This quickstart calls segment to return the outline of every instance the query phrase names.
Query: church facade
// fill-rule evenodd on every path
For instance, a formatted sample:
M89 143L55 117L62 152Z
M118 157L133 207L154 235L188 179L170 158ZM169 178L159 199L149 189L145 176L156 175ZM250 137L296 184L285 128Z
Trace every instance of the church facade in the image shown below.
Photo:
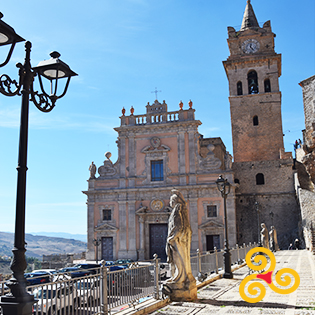
M281 74L281 55L275 51L275 43L270 21L265 22L262 27L258 24L252 5L248 0L240 30L228 27L228 43L230 54L223 64L228 79L234 161L220 138L205 138L197 131L201 122L195 119L195 112L190 101L188 108L184 110L182 101L177 111L168 111L166 101L146 105L146 112L141 115L134 115L134 107L130 111L130 115L126 117L124 108L120 120L120 126L114 129L118 134L118 158L116 162L111 161L109 152L105 153L106 159L103 165L99 166L96 175L96 167L93 163L90 168L91 172L87 190L88 234L87 259L95 259L96 255L93 239L101 239L101 245L98 249L98 257L107 260L114 260L118 258L151 259L155 252L164 261L168 219L170 212L169 199L172 188L180 190L186 199L193 234L191 248L193 252L199 249L203 251L211 250L215 247L223 249L224 237L223 200L216 186L216 180L221 173L231 184L231 191L227 199L228 229L230 246L252 242L260 242L260 225L264 222L269 231L272 226L276 227L280 249L284 249L297 238L301 238L299 225L301 221L300 209L296 199L294 180L296 172L292 153L284 150L281 110L281 92L279 88L279 78Z
M221 194L217 188L216 181L221 173L231 184L231 191L227 199L227 208L229 239L231 247L236 244L235 204L234 195L235 188L232 167L232 159L220 138L203 138L197 130L201 122L195 119L195 111L190 100L188 109L184 109L181 101L179 111L168 111L165 101L161 103L156 100L153 104L146 105L146 114L135 115L132 107L130 116L125 116L125 109L120 119L120 126L114 129L118 132L118 160L114 163L110 160L111 154L107 151L105 163L98 167L98 175L94 164L90 166L91 175L88 181L89 189L84 192L88 198L88 240L87 259L95 260L96 254L93 239L101 239L98 256L106 260L114 260L120 258L129 258L135 260L151 259L156 252L162 260L166 260L165 248L169 216L171 211L169 201L172 189L176 188L182 193L187 203L192 231L191 251L195 253L198 248L202 251L224 248L224 204Z
M291 152L284 151L281 109L281 92L279 88L279 78L281 74L281 54L276 53L274 39L275 35L272 31L270 21L265 22L262 27L259 26L251 2L247 1L242 23L240 30L236 30L232 27L228 27L228 44L231 55L223 63L229 83L229 96L231 117L234 161L233 170L236 182L238 186L236 191L237 227L237 238L240 243L259 240L259 226L263 221L269 230L271 225L276 227L280 248L284 249L299 236L300 211L296 199L294 183L294 162Z

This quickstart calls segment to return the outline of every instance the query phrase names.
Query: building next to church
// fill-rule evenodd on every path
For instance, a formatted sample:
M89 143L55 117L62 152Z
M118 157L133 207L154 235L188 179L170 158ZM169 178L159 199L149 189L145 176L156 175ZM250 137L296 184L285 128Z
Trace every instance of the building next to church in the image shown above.
M120 258L141 259L151 259L156 252L162 260L166 260L165 248L170 210L169 201L172 188L180 190L187 203L192 231L191 250L211 250L215 247L224 248L224 202L217 188L216 181L221 173L232 185L227 200L227 209L229 240L231 247L236 244L235 204L234 195L235 190L231 156L220 138L204 138L198 132L200 121L195 119L195 111L190 100L188 109L183 109L183 102L179 104L180 108L176 111L168 111L165 101L161 103L156 100L151 106L148 102L145 114L135 116L133 107L129 116L125 116L125 109L120 119L120 126L114 129L118 132L118 160L113 163L110 158L112 153L107 152L104 164L98 167L98 174L95 174L95 166L91 166L91 176L88 182L88 190L84 192L87 196L88 218L88 234L87 259L95 259L96 255L93 239L101 239L98 256L106 260L114 260Z
M305 128L303 131L303 142L298 141L295 149L296 155L296 165L298 172L296 176L296 188L298 193L297 195L301 210L301 214L303 234L305 242L305 247L315 253L315 75L304 80L299 83L302 89L303 100L305 121Z
M279 88L279 78L281 74L281 54L276 53L274 39L275 35L272 31L270 21L265 22L262 27L259 26L251 2L247 1L242 23L240 30L236 30L232 27L228 27L228 43L230 55L223 63L229 83L229 96L232 128L233 150L233 169L235 180L238 184L236 191L237 228L237 238L239 243L259 240L259 223L264 222L269 229L272 224L277 230L279 246L283 249L293 242L295 238L300 237L298 224L300 220L300 212L296 199L294 183L294 163L291 152L286 153L284 149L281 110L281 92Z

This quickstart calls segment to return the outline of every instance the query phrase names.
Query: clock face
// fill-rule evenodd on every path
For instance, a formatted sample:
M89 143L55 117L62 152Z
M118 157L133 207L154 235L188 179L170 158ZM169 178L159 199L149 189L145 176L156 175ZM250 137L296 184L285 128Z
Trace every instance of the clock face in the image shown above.
M260 45L258 41L254 39L247 39L249 40L245 40L242 44L242 47L241 47L243 51L247 54L249 54L254 53L258 51L260 47Z

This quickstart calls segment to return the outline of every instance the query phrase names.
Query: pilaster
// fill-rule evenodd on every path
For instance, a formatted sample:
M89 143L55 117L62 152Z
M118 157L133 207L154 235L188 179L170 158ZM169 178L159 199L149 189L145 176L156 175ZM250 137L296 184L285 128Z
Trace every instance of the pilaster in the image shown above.
M119 245L118 258L126 258L128 253L127 250L127 228L126 224L127 220L126 211L126 201L118 201L119 207Z
M192 231L191 251L194 252L199 248L198 231L198 208L197 204L198 198L193 197L188 199L189 201L189 205L190 223Z
M179 131L178 134L178 165L179 173L180 175L185 174L186 174L185 163L185 131ZM180 176L179 181L181 186L182 185L186 185L186 176Z
M133 193L129 193L128 196L128 257L134 260L137 260L136 239L136 220L135 205L136 207L135 194Z
M89 260L94 260L95 258L95 250L93 242L94 236L94 225L95 227L94 218L94 210L95 202L93 201L88 201L87 204L88 211L87 212L87 246L86 259ZM89 195L89 199L91 198Z

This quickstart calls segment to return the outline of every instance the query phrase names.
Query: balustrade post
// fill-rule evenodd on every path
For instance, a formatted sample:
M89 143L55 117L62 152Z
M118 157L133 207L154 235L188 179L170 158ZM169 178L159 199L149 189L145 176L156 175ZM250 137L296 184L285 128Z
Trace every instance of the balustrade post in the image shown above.
M160 295L159 292L159 272L158 255L156 254L153 255L154 259L154 283L155 299L158 300L159 300Z
M236 244L237 256L237 260L238 264L242 264L241 263L239 252L239 248L238 244Z
M106 262L104 261L102 261L101 273L101 302L101 314L104 315L108 315L108 298L107 277L107 267L105 266Z
M198 264L198 273L201 273L201 256L200 251L201 250L197 249Z
M217 249L218 248L214 247L215 256L216 266L216 273L218 274L219 273L218 270L218 258Z

